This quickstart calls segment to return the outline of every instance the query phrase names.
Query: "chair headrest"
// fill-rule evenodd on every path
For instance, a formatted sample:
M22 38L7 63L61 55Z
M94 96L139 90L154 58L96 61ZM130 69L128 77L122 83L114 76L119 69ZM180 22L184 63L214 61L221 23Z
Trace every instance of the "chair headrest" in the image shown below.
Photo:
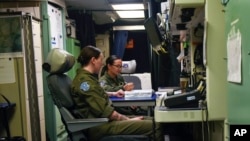
M132 61L122 61L122 69L121 73L134 73L136 69L136 61L134 60L130 60Z
M75 62L75 57L71 54L64 50L59 48L53 48L48 54L46 61L44 62L42 66L44 70L52 74L57 73L64 73L70 70L73 66Z

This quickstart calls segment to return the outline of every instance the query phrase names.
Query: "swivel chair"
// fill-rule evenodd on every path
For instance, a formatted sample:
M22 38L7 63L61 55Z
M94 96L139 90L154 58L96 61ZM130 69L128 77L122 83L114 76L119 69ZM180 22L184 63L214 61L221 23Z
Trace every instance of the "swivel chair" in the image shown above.
M43 69L49 73L47 79L48 87L52 96L54 104L58 107L63 122L69 135L69 139L72 141L88 141L87 137L84 133L84 130L88 128L100 125L109 121L107 118L99 118L87 119L82 116L80 112L75 109L75 104L72 97L71 92L71 85L72 81L65 73L71 69L75 62L75 58L69 53L61 49L57 48L53 48L48 54L46 62L43 63ZM149 140L149 138L145 136L141 135L115 135L111 136L102 137L101 141L116 141L114 140L121 141L142 141Z
M134 89L142 89L141 84L141 79L140 81L139 77L130 75L134 73L135 73L136 67L136 62L135 60L132 60L128 61L122 61L122 70L121 72L123 77L126 83L127 82L133 82L134 84Z
M122 69L121 73L126 74L134 73L136 69L136 61L135 60L131 60L129 61L122 61Z
M133 82L134 85L134 89L142 89L141 84L141 79L140 81L139 77L130 75L123 75L123 77L126 83L127 82Z

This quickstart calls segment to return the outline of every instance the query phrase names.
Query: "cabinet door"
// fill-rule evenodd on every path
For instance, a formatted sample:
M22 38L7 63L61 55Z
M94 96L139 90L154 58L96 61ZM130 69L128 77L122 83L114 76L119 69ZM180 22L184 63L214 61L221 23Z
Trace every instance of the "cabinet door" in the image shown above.
M240 2L236 1L229 1L229 2L226 7L226 37L230 36L235 31L234 35L235 34L239 32L241 35L241 46L237 46L235 47L240 48L241 52L241 77L241 83L238 83L228 82L228 122L231 124L249 124L250 122L250 114L249 109L250 105L249 101L250 97L249 91L250 81L250 64L250 58L249 54L250 50L249 48L250 42L249 38L250 34L250 30L249 25L250 21L249 16L249 9L250 1L248 0L241 0ZM234 64L227 64L230 65L236 65ZM227 58L229 57L228 55Z
M46 129L49 135L51 140L56 141L66 141L67 139L67 133L64 124L62 123L60 114L58 110L54 104L52 98L49 94L45 94L45 97L48 99L45 99L46 117ZM50 38L51 49L54 48L58 48L65 49L64 43L63 40L64 35L63 34L63 14L63 9L50 4L47 5L47 10L49 18L49 26L48 31L50 34L51 40Z

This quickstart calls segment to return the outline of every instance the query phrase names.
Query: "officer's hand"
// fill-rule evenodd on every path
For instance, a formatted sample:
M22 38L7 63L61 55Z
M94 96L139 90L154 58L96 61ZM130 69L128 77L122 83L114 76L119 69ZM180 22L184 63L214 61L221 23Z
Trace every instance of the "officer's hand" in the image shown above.
M125 94L123 90L117 90L119 91L115 92L115 96L118 97L124 97L124 93Z
M128 119L131 120L143 120L145 118L142 116L137 116L139 117L135 117Z
M130 91L134 89L134 85L131 81L130 83L126 83L123 87L125 91Z

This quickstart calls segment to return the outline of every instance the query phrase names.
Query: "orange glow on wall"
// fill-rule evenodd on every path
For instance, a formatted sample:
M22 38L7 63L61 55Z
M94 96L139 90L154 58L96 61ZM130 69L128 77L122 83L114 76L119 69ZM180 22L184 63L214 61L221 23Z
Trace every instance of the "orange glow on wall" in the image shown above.
M127 44L126 47L127 48L134 48L134 39L130 39Z

